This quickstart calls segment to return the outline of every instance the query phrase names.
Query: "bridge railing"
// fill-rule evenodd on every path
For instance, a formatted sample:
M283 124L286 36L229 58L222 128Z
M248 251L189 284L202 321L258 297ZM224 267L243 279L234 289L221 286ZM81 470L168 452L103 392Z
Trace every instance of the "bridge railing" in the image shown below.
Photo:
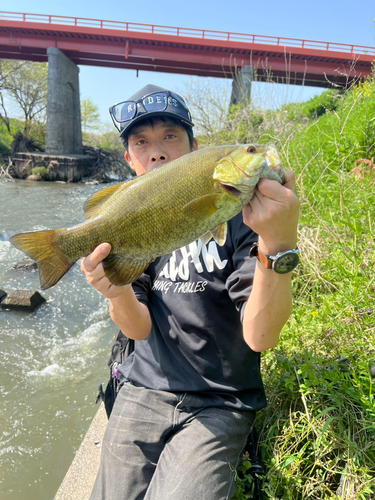
M188 28L125 22L119 21L101 20L86 18L79 18L63 16L8 12L0 11L0 20L5 20L29 23L44 23L54 25L64 25L93 28L109 29L167 35L204 39L229 41L292 47L359 54L375 55L375 47L370 47L338 43L309 40L261 35L240 33L236 33Z

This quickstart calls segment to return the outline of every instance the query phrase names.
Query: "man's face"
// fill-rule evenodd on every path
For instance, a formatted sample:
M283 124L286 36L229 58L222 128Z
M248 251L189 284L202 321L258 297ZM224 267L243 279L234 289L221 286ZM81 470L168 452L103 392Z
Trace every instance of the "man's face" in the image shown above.
M125 152L125 158L137 176L150 171L155 168L165 163L176 159L185 154L191 152L188 136L186 130L182 127L168 120L164 121L158 120L151 125L141 125L133 129L128 137L128 152ZM194 138L193 150L197 150L197 144Z

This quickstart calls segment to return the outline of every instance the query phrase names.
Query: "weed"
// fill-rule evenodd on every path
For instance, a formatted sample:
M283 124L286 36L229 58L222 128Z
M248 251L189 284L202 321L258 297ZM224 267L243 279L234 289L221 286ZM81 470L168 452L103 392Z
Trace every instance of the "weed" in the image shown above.
M32 175L40 175L41 178L46 178L48 175L48 170L44 167L36 167L31 170Z
M372 500L375 496L375 401L369 368L375 356L375 276L374 208L375 204L373 165L375 153L375 106L374 79L368 79L365 83L343 90L329 91L302 104L283 106L276 110L263 110L256 108L232 107L221 127L206 118L206 129L199 128L207 145L246 140L250 137L257 142L271 141L277 145L285 167L294 170L301 204L299 231L299 245L302 262L294 273L293 287L294 305L292 314L284 328L278 346L262 355L262 371L268 399L268 407L258 414L256 421L263 463L266 471L263 481L263 497L274 500L345 500L353 499ZM249 472L251 464L245 457L238 474L236 500L253 498L254 481Z

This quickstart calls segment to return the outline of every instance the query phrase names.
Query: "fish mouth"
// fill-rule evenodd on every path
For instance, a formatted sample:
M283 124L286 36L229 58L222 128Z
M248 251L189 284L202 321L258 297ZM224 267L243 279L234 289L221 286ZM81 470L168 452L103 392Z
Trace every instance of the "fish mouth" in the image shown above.
M233 185L220 183L224 190L230 194L233 195L238 198L239 197L242 195L241 191L239 190L234 186Z

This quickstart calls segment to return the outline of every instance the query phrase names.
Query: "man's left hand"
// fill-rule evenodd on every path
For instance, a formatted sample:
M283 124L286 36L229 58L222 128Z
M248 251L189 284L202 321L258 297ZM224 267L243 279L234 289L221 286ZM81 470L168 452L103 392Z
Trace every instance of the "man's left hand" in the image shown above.
M294 172L284 169L285 181L283 186L276 181L267 179L260 179L257 186L253 197L243 210L243 222L259 235L259 242L261 250L270 255L296 247L297 241L297 230L299 207L299 202L296 191Z

